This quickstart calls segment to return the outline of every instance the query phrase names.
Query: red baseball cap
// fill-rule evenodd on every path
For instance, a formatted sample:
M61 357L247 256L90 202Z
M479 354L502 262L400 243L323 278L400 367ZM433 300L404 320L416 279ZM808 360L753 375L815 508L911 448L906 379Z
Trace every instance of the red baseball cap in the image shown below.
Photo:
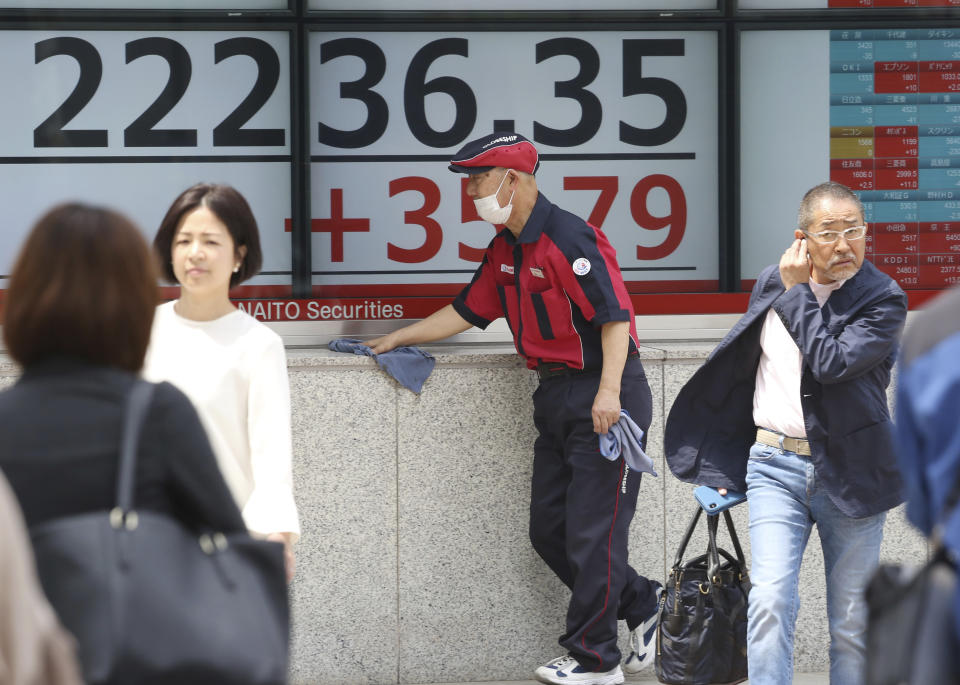
M495 132L481 138L468 142L452 158L448 167L452 171L458 173L473 174L482 173L496 167L509 168L534 175L539 166L538 152L532 143L521 135L511 132Z

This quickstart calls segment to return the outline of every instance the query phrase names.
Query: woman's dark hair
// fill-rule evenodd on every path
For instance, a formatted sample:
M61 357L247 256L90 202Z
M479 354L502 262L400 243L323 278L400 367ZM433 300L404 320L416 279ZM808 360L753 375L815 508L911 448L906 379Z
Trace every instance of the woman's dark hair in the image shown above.
M68 357L136 372L142 368L158 298L156 260L140 231L126 217L108 209L72 203L55 206L39 220L27 238L13 268L3 306L3 337L10 355L24 368L53 357Z
M231 276L230 288L258 274L262 265L262 256L257 225L249 205L242 195L230 185L199 183L182 192L171 205L161 223L154 240L154 247L160 258L162 276L168 282L177 283L172 263L172 244L181 222L185 215L201 206L206 207L228 228L236 250L243 245L247 248L238 271Z

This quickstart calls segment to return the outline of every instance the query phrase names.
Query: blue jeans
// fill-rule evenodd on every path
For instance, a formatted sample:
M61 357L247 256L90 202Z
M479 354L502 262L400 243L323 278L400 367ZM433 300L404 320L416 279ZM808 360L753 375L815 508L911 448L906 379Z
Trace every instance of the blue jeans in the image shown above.
M798 588L800 564L813 524L818 526L825 566L828 616L830 636L830 685L862 685L864 676L866 607L863 595L865 586L878 564L885 513L857 519L844 515L830 499L816 475L812 461L807 457L756 442L751 448L746 477L750 527L752 588L748 608L748 654L750 682L759 685L790 685L792 681L795 625L800 602Z

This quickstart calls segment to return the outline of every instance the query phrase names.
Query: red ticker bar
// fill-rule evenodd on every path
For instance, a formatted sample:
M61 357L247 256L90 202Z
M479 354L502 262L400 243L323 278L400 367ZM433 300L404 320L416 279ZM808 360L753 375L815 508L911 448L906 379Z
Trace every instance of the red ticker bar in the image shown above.
M917 62L874 62L874 93L919 93L919 71Z
M857 158L847 159L835 158L830 160L830 170L850 170L871 169L874 163L872 159Z
M875 172L871 169L832 169L830 175L831 180L837 182L841 183L854 190L871 190L875 189Z
M918 163L916 158L881 158L873 161L874 167L879 170L918 170Z
M880 190L895 189L918 189L919 185L919 177L917 169L881 169L876 172L875 187Z
M960 254L960 222L920 222L919 227L919 248L921 253L943 254L947 253Z

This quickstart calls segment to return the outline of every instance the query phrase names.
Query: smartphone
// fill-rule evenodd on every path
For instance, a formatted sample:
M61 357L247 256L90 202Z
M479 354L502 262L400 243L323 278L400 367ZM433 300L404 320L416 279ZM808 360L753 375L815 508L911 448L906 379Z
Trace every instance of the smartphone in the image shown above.
M717 489L707 486L698 486L694 491L695 498L707 514L716 514L740 503L746 500L746 494L727 490L727 495L721 495Z

